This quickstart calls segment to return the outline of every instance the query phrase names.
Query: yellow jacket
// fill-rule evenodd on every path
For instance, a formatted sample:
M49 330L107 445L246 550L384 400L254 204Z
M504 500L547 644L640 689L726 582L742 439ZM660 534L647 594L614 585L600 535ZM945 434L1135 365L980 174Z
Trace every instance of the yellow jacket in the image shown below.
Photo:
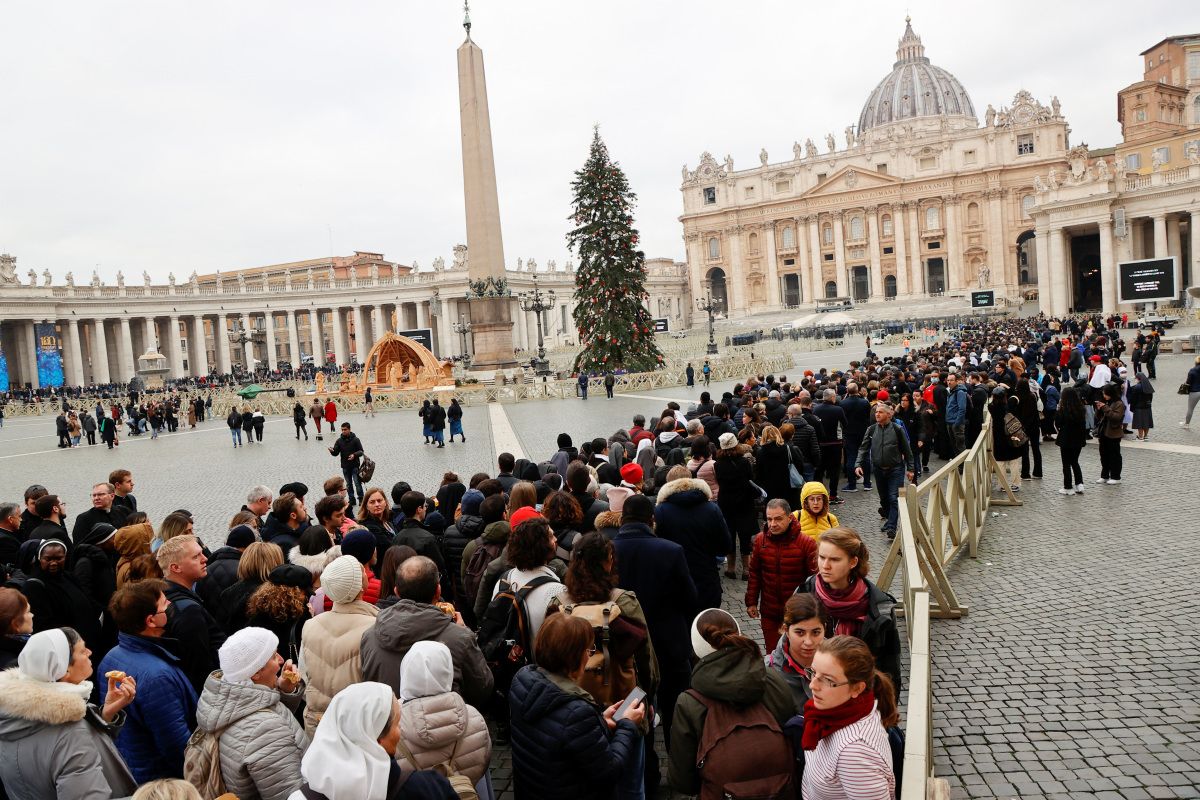
M816 542L822 531L839 526L838 518L830 511L828 493L823 483L815 481L811 481L804 484L801 491L801 508L792 515L799 520L802 532ZM825 512L816 518L806 507L806 500L815 493L825 496Z

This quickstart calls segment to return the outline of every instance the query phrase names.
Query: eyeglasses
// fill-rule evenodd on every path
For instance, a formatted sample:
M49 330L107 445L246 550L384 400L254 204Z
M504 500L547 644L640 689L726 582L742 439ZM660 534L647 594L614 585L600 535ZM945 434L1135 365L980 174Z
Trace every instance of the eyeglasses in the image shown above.
M852 682L848 681L836 682L827 676L820 675L810 668L802 668L803 672L810 683L820 681L822 686L832 689L847 685Z
M588 649L587 653L589 657L594 655L597 653L597 649L594 645Z

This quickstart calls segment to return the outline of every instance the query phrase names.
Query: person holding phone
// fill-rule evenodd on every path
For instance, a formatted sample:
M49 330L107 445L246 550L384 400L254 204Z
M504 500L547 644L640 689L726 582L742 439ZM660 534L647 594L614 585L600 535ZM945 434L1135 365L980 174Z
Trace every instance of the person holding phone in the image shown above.
M601 709L579 685L596 642L591 624L582 618L559 613L550 615L541 626L534 643L539 664L526 666L515 675L509 691L513 773L516 797L537 797L546 800L587 800L614 797L643 797L643 749L639 727L647 711L643 701L632 702L619 720L616 716L620 701Z

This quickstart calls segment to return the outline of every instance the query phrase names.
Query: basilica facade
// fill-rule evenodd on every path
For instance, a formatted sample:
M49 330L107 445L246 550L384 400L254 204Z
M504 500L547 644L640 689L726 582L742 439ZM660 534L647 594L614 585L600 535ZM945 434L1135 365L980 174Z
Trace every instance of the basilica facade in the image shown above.
M683 228L692 293L712 295L732 317L781 308L814 308L820 300L846 300L858 304L966 294L975 289L994 289L1001 307L1040 297L1044 310L1060 313L1088 308L1117 310L1117 303L1100 288L1101 273L1113 272L1115 257L1143 253L1147 248L1111 249L1102 271L1103 229L1096 207L1061 209L1055 205L1083 194L1093 200L1103 181L1117 195L1140 182L1105 152L1072 145L1069 126L1057 97L1041 99L1019 89L1009 103L987 105L980 116L969 94L953 74L933 64L908 20L891 70L868 95L857 121L841 134L794 142L790 158L778 160L762 149L756 166L737 170L730 155L719 161L706 151L695 168L682 168ZM1065 216L1095 228L1099 243L1075 247L1065 238L1080 229ZM1167 238L1170 219L1178 219L1179 211L1165 215L1160 232ZM1187 169L1171 180L1194 181Z

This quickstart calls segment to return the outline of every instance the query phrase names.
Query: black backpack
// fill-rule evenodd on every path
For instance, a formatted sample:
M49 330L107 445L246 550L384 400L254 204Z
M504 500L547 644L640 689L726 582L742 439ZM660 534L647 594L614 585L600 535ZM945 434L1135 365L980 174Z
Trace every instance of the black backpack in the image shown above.
M502 580L497 594L489 603L483 616L477 636L477 643L493 675L496 691L505 696L517 671L532 662L533 642L526 599L533 590L548 583L558 582L556 578L544 575L534 579L520 589L514 589L510 582Z
M463 586L468 605L474 602L487 567L494 559L498 558L503 549L503 544L486 542L482 537L477 538L478 543L464 567Z

